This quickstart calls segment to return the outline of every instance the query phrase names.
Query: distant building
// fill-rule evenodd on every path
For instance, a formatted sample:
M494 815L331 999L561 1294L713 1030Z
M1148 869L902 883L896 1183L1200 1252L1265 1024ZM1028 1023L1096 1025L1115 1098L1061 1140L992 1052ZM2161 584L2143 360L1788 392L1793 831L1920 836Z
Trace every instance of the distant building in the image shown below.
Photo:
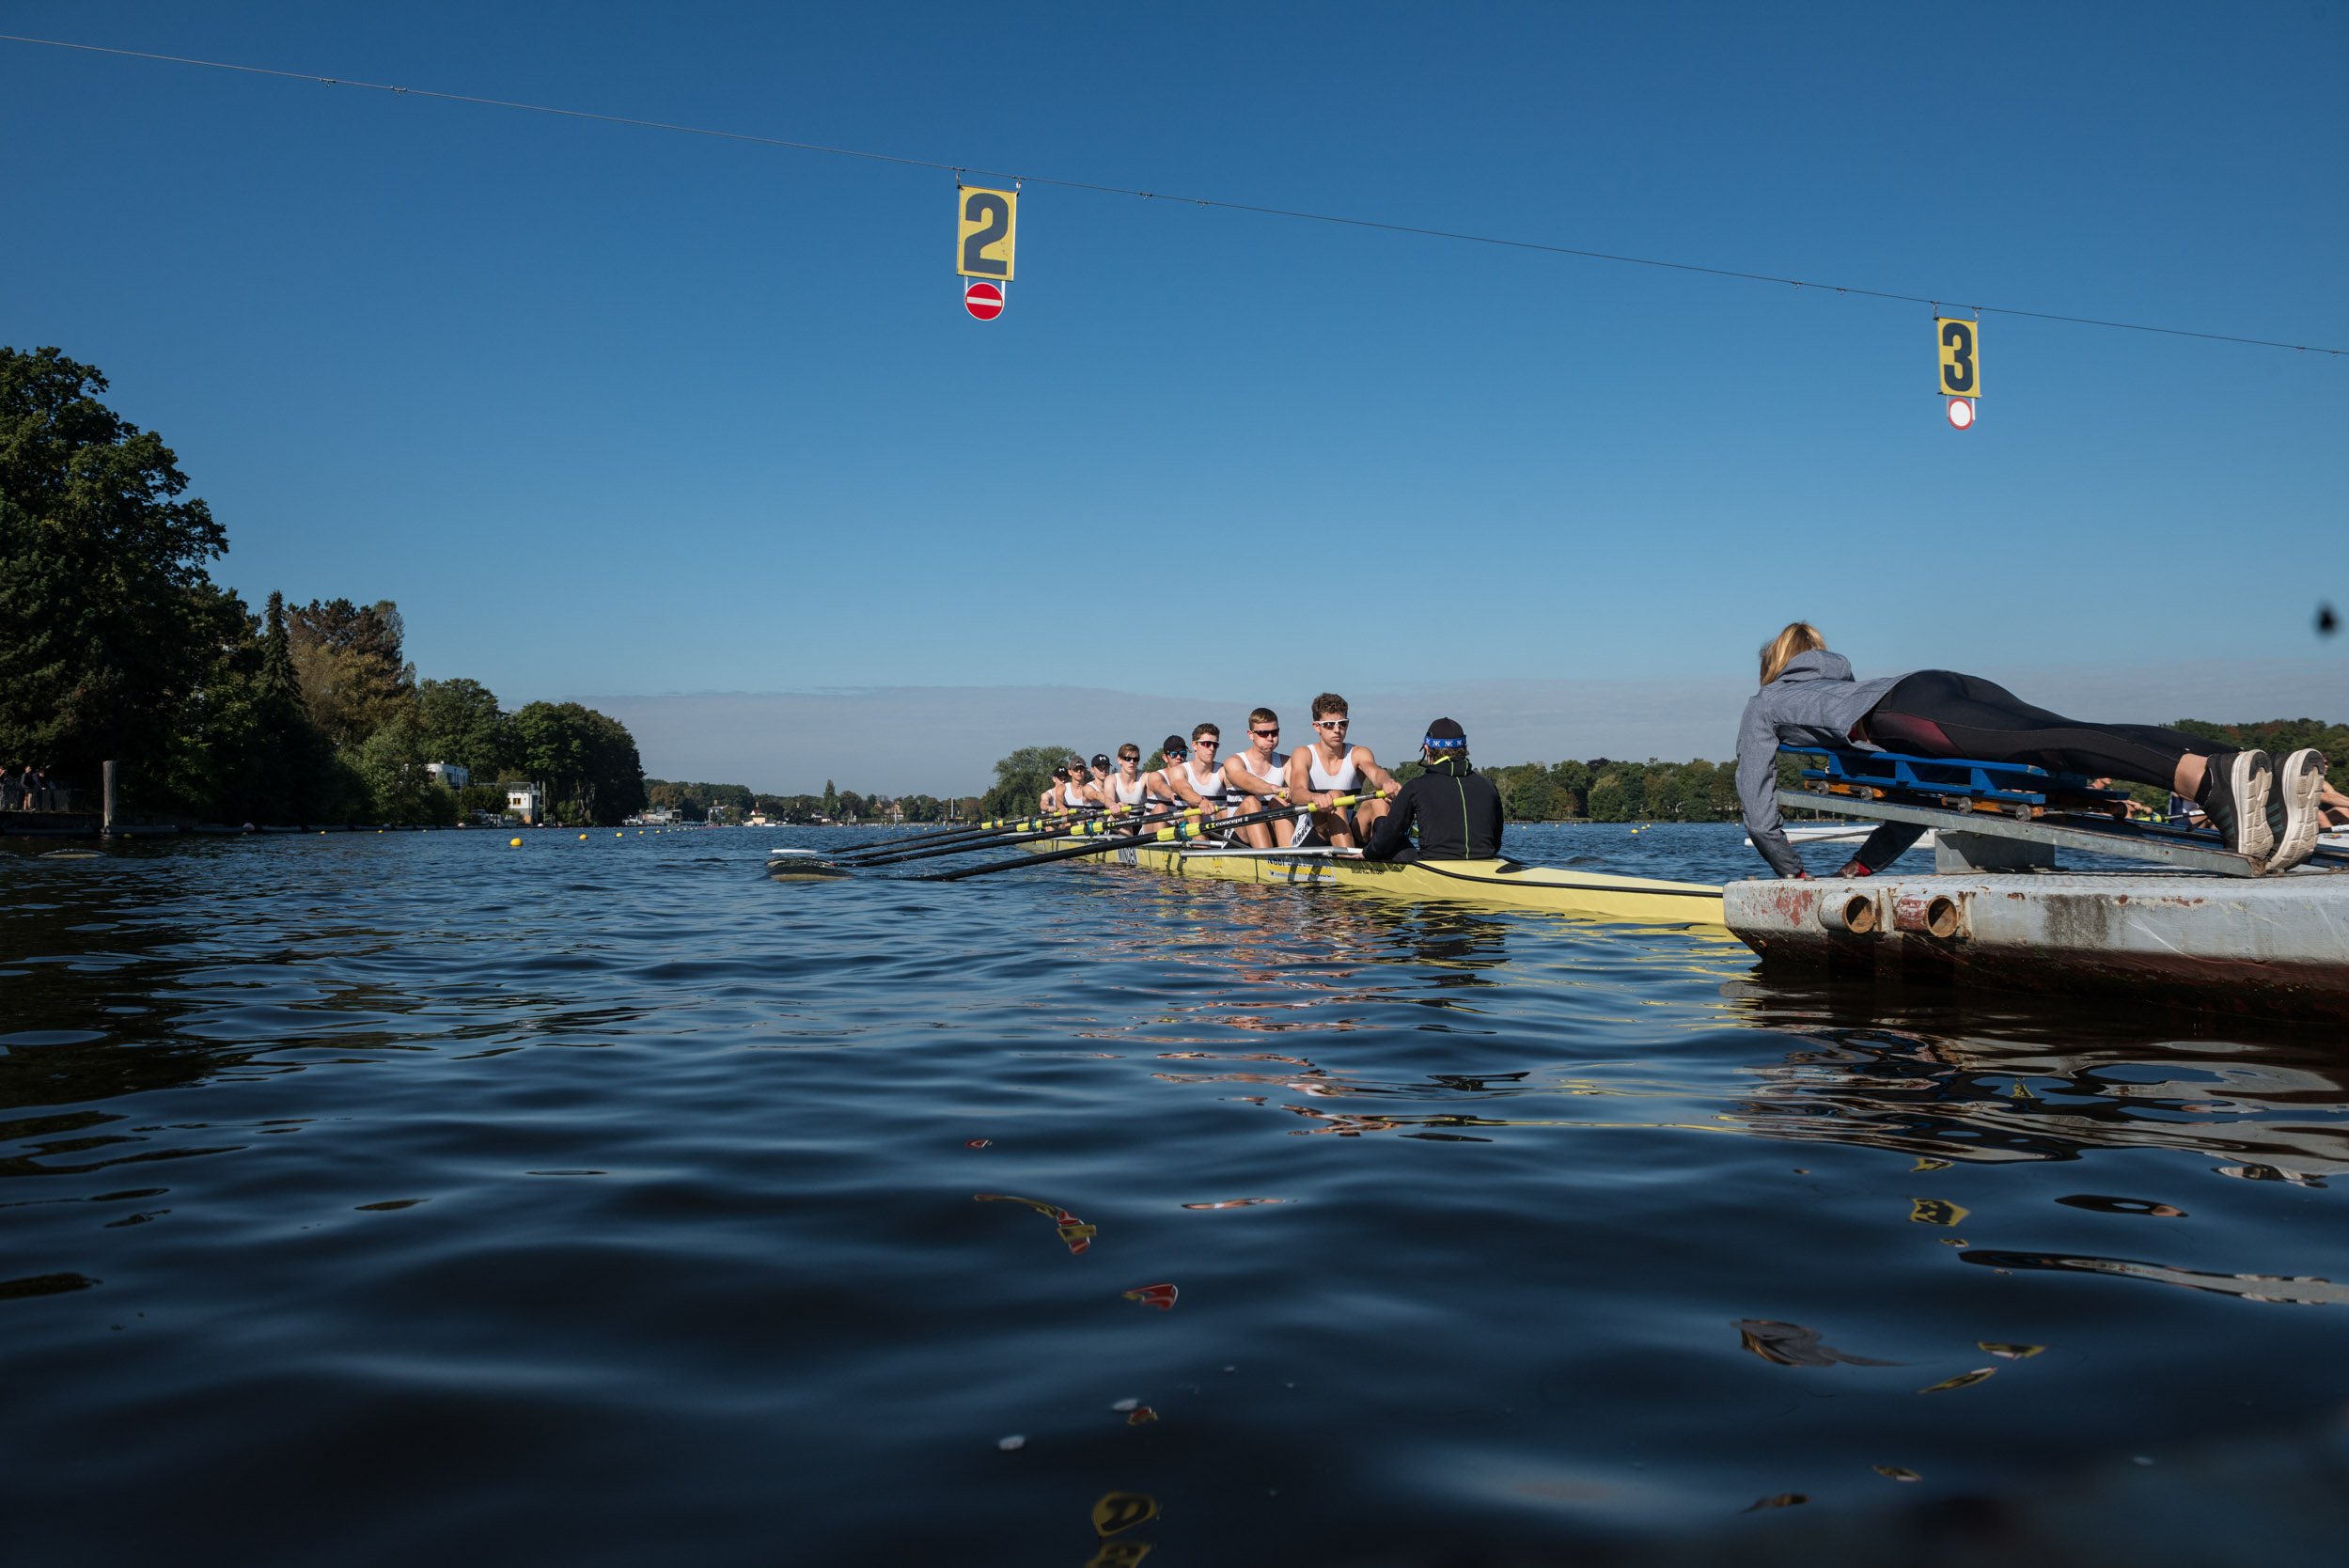
M470 769L459 764L436 761L426 764L427 773L438 783L453 790L461 790L470 785Z
M536 825L541 819L544 813L543 791L538 784L510 786L508 791L508 812L527 824Z

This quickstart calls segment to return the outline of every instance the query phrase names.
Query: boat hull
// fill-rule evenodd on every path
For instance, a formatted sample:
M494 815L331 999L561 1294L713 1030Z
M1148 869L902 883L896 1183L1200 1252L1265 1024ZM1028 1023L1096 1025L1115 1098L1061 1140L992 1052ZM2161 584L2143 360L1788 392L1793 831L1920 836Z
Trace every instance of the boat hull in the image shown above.
M1399 863L1378 862L1324 855L1232 851L1162 845L1125 847L1101 855L1100 862L1151 870L1166 874L1242 882L1339 887L1426 902L1462 902L1541 910L1610 920L1725 927L1721 889L1714 886L1618 876L1530 866L1502 859ZM1038 841L1026 846L1033 854L1075 847L1088 841L1072 838Z

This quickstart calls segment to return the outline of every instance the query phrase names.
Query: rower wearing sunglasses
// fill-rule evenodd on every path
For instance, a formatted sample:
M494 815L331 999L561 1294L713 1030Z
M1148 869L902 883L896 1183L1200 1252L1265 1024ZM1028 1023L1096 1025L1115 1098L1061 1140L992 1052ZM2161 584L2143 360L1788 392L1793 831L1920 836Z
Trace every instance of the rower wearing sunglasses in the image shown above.
M1345 698L1324 691L1311 703L1314 743L1291 754L1286 776L1290 800L1310 801L1317 808L1310 819L1311 829L1335 847L1349 848L1367 842L1377 823L1391 808L1391 798L1379 798L1361 803L1351 815L1332 804L1338 796L1381 790L1389 797L1400 788L1367 746L1349 744L1350 714Z
M1152 813L1180 808L1187 803L1173 778L1190 757L1189 745L1181 735L1168 735L1160 746L1161 765L1141 775L1141 779L1146 791L1146 809Z
M1235 802L1248 815L1288 804L1288 757L1276 751L1281 729L1277 716L1270 708L1259 707L1249 714L1250 745L1226 761L1222 772ZM1276 847L1276 825L1286 835L1290 825L1259 823L1238 829L1247 845L1263 850Z
M1095 759L1104 769L1103 778L1097 789L1103 803L1113 816L1122 814L1139 815L1146 811L1150 791L1147 777L1139 770L1140 753L1137 744L1128 742L1118 747L1114 771L1108 771L1109 759L1105 756Z
M1216 760L1221 740L1218 727L1203 722L1192 730L1189 756L1178 763L1171 757L1161 773L1185 805L1202 809L1202 826L1211 815L1230 815L1233 796L1238 792L1230 787Z

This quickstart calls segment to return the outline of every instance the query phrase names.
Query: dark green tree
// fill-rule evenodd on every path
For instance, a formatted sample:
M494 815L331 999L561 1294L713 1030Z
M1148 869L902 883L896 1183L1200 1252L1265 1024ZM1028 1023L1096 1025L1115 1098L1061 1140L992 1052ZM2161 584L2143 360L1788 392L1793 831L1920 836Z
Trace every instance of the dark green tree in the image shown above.
M1061 765L1071 754L1065 746L1030 746L1016 751L994 764L996 782L984 797L981 809L986 818L1016 817L1033 812L1054 769Z
M247 633L243 606L211 584L205 564L226 551L226 534L201 499L177 500L188 484L162 439L125 421L97 399L108 384L102 373L48 348L26 353L0 346L0 760L39 764L84 790L96 785L101 761L114 758L130 767L130 784L170 775L182 724L223 648Z
M458 678L444 681L425 680L415 686L415 715L422 745L431 761L454 762L469 770L474 778L484 783L496 778L506 766L511 747L507 717L500 710L495 695L478 682Z
M615 719L576 703L537 702L520 709L511 719L516 765L529 777L546 784L557 820L610 825L644 808L647 799L645 781L634 737Z

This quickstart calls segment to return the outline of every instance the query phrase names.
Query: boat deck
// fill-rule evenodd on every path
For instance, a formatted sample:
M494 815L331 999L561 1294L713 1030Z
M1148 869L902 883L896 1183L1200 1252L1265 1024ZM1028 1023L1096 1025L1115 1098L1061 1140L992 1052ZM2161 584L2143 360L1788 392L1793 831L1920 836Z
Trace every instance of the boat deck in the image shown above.
M1523 865L1511 860L1381 862L1365 860L1355 852L1225 849L1213 847L1130 846L1102 855L1100 862L1150 870L1166 874L1232 881L1342 887L1422 901L1458 901L1543 910L1604 919L1719 927L1725 924L1719 886ZM1070 848L1091 840L1071 838L1037 841L1026 846L1032 854Z

